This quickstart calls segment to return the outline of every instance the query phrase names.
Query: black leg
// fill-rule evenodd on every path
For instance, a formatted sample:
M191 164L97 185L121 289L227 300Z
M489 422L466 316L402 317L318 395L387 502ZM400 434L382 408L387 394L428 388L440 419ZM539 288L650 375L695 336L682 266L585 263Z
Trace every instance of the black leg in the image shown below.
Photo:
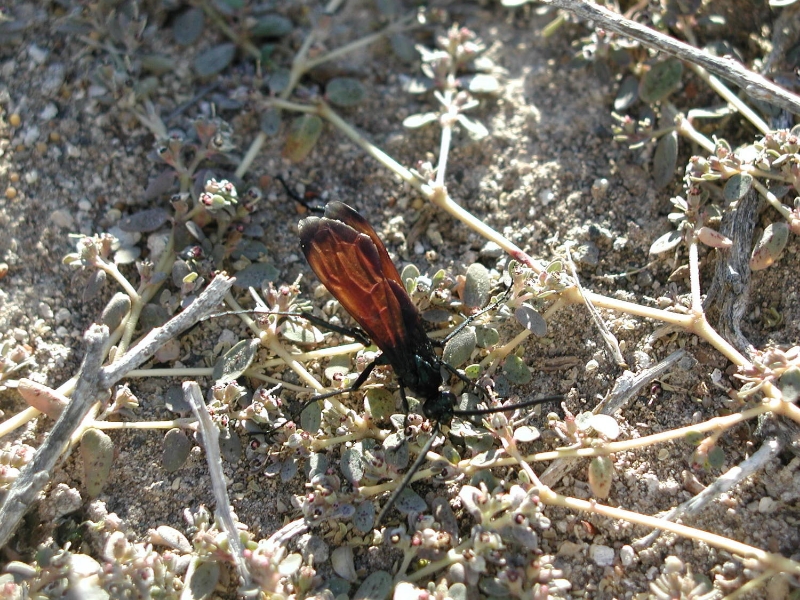
M444 338L436 343L439 345L444 345L451 339L457 335L460 331L480 316L494 309L505 301L511 293L512 288L508 287L496 301L488 305L476 313L467 317Z
M502 412L507 412L540 404L555 401L565 400L563 395L554 395L534 399L527 401L505 406L489 407L490 408L467 410L454 410L453 413L456 416L477 416Z
M283 186L288 196L303 206L311 212L320 214L324 214L324 209L325 208L311 205L303 198L296 193L287 183L282 176L278 175L274 178L279 181Z
M436 437L440 432L440 423L436 422L431 432L431 436L421 450L415 461L409 469L398 486L393 492L377 516L374 527L378 528L383 519L386 514L394 504L401 493L407 487L414 475L419 469L426 459L426 455L430 450L434 442Z
M306 401L298 414L302 413L305 408L317 401L322 400L339 395L356 391L364 384L376 366L380 364L378 358L375 361L371 362L359 376L355 382L350 387L317 395Z

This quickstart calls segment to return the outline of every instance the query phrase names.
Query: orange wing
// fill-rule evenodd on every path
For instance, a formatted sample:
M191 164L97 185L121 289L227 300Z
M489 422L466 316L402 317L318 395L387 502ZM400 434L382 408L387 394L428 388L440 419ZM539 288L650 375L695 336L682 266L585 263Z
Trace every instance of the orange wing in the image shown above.
M300 222L299 231L302 249L309 264L319 279L344 308L359 324L380 349L394 355L398 349L407 347L408 337L402 308L390 281L394 282L402 288L399 275L385 248L375 232L363 218L351 208L341 203L331 203L325 212L334 218L309 217Z
M325 208L325 217L336 221L340 221L356 230L358 232L369 236L372 240L378 252L384 277L395 280L404 289L405 289L401 278L382 241L372 227L362 215L349 206L341 202L334 201L327 204Z

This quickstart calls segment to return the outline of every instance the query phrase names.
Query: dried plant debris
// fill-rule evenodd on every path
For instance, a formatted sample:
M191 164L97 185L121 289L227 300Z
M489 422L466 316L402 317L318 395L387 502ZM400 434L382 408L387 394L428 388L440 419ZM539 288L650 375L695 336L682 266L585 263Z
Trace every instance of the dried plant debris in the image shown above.
M457 4L266 2L239 1L84 3L14 3L0 15L0 171L4 178L0 266L0 587L3 597L327 598L535 598L598 597L706 598L742 594L790 598L800 573L794 554L800 540L790 509L799 496L796 451L800 370L796 261L800 216L800 99L793 93L795 65L793 3L649 3L633 16L567 0L539 9L520 1ZM299 238L316 213L339 202L356 209L345 241L315 244L328 271L310 270Z

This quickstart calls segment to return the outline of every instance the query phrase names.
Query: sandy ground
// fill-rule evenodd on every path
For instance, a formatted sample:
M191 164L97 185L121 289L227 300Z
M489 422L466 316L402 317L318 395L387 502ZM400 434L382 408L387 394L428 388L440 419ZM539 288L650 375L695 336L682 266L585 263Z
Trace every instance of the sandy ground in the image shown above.
M450 5L450 21L475 29L495 64L503 89L472 114L491 131L479 144L457 134L450 159L446 186L454 199L533 256L546 262L561 255L566 240L584 245L586 256L578 266L584 286L596 292L650 306L663 297L686 304L689 279L669 276L687 259L685 253L648 257L650 243L669 229L670 196L680 193L680 180L658 192L650 176L652 145L634 152L612 140L610 115L617 84L574 62L572 42L586 31L569 25L545 41L538 32L551 17L535 17L528 11L468 3ZM0 341L29 346L36 363L22 374L57 388L75 372L84 352L82 335L117 289L110 282L94 297L84 298L85 276L60 261L74 246L68 234L107 232L122 215L169 203L144 192L165 167L152 160L154 137L127 109L123 80L116 92L107 86L108 53L80 38L110 41L91 32L64 33L65 16L73 7L30 2L13 9L26 28L0 37L0 177L9 191L0 200L0 258L9 268L0 283ZM296 206L274 179L279 173L296 186L318 191L320 200L341 200L357 208L375 226L399 267L410 263L431 274L442 268L457 275L478 259L491 268L504 263L478 235L429 206L420 209L413 192L328 125L308 159L295 165L281 159L282 138L271 139L252 165L244 183L264 186L265 198L252 220L264 228L264 243L282 283L292 283L301 273L307 297L317 284L298 248ZM646 591L668 555L676 555L729 592L746 579L741 562L706 545L666 534L623 565L619 549L648 532L627 523L551 508L552 528L541 537L542 550L554 556L575 597L629 598ZM727 371L727 360L691 335L676 332L644 345L660 324L607 311L602 313L635 369L637 349L656 362L681 347L694 359L670 374L664 385L644 391L619 416L624 437L637 437L702 421L731 410L727 396L710 382L712 370ZM118 452L109 482L100 499L123 520L135 539L162 523L184 530L183 510L213 503L203 453L196 450L182 469L170 474L161 468L162 432L111 433ZM406 166L433 159L438 151L438 129L403 130L404 117L436 108L431 97L410 96L402 90L403 77L419 74L380 41L314 73L310 86L342 73L361 79L369 93L364 103L342 115L377 145ZM231 124L238 153L242 154L257 132L260 106L245 93L253 80L252 61L237 61L213 79L211 92L191 76L190 61L217 36L215 32L188 48L174 44L168 20L135 54L160 53L173 65L159 77L150 99L169 127L187 128L189 120L216 105L217 114ZM623 371L610 360L585 308L572 306L554 315L545 338L528 338L523 357L534 373L531 383L512 389L522 399L572 390L568 406L573 413L592 409ZM687 524L788 556L797 554L800 487L796 465L787 453L713 503ZM688 443L672 443L615 456L616 476L608 503L652 516L689 499L698 488L709 484L760 446L753 422L727 432L719 442L726 455L722 469L694 470ZM756 273L742 331L756 347L798 341L797 240L792 237L782 260L772 268ZM260 537L267 537L296 512L290 498L304 489L302 475L285 484L249 470L245 460L227 467L236 514ZM82 510L47 521L34 511L0 560L28 559L35 545L61 533L54 525L85 520ZM237 326L231 318L201 325L181 340L180 359L185 366L205 366L224 329ZM145 420L172 418L163 401L178 379L142 378L129 381L141 405L135 418ZM328 46L374 29L375 10L358 3L337 17ZM684 89L674 100L683 109L719 102L697 80L685 75ZM379 565L389 569L398 556L381 548L356 550L356 565L364 574ZM590 498L584 463L555 486L560 493ZM74 455L57 469L53 482L82 491L81 472ZM1 442L21 440L35 446L53 422L42 417ZM735 116L723 132L734 145L753 140L756 132ZM0 392L0 407L6 419L26 407L13 388ZM701 278L705 290L713 277L714 252L703 251ZM592 547L614 548L613 565L597 564ZM599 177L609 180L607 194L593 197L591 187ZM699 150L681 142L679 165ZM769 308L784 317L778 325L765 324ZM182 111L175 110L204 89L207 93ZM427 489L441 495L458 491L439 486ZM764 7L758 21L768 23L773 16ZM750 56L756 48L736 37ZM123 267L135 282L135 268ZM280 49L275 60L289 62Z

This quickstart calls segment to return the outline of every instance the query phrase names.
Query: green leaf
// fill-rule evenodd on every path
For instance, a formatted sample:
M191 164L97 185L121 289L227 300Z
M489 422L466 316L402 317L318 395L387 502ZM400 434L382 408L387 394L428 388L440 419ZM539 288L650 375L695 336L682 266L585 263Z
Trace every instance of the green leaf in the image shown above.
M480 263L473 263L467 270L464 289L462 298L464 303L467 307L474 308L483 307L487 302L489 298L491 283L488 270L485 266Z
M409 36L402 33L395 33L389 38L392 49L396 56L408 63L413 63L418 59L419 53L416 49L416 42Z
M280 129L281 123L281 116L279 111L273 107L268 107L261 113L259 126L262 132L271 137L277 135Z
M101 314L100 322L108 327L111 332L117 329L121 323L123 318L127 314L131 307L131 301L129 296L121 292L117 292L108 303Z
M172 428L165 435L162 446L162 467L169 473L179 470L185 463L191 451L193 444L182 430L178 428Z
M727 202L734 202L739 200L744 197L753 186L754 178L749 173L737 173L728 179L724 187L723 192L724 197Z
M423 499L415 492L411 488L407 487L400 494L395 502L395 506L399 512L406 515L413 513L421 513L427 509L427 505Z
M356 106L362 103L366 97L366 89L362 83L356 79L340 77L330 80L326 86L325 95L329 102L334 105L347 108Z
M423 113L413 114L405 118L403 122L403 126L409 129L417 129L429 124L438 120L438 114L433 112Z
M724 466L725 460L725 453L723 449L719 446L715 446L708 452L708 467L715 469L720 469Z
M316 344L321 343L324 339L322 332L310 323L303 323L292 320L287 320L281 326L281 333L289 341L299 344Z
M669 58L656 64L645 74L640 83L639 90L639 96L644 102L651 103L659 101L666 97L677 88L681 80L683 68L682 62L674 58Z
M678 137L677 132L673 131L664 135L659 139L654 156L653 163L653 176L656 189L660 190L666 187L674 178L678 154Z
M369 413L375 421L382 422L388 419L395 410L395 402L393 394L384 388L371 388L367 390L365 397L365 403Z
M190 581L185 584L188 588L181 596L181 598L188 598L192 600L202 600L211 596L215 589L219 580L220 572L220 568L219 563L215 562L203 562L192 572Z
M340 461L340 467L342 472L351 483L356 484L360 482L364 475L364 462L361 452L355 447L345 449L342 453Z
M259 339L250 339L246 340L242 340L235 345L223 355L218 358L213 369L212 376L218 383L223 383L233 381L243 374L253 361L260 343Z
M387 464L391 465L397 469L405 468L408 464L410 459L409 446L406 440L403 431L391 433L383 442L384 453Z
M84 480L89 497L94 498L99 496L109 477L114 458L114 444L110 437L101 430L94 428L88 428L81 437L81 454L84 471Z
M470 118L463 114L459 114L457 117L458 122L465 130L468 136L474 141L479 141L488 136L490 131L481 123Z
M401 280L405 283L409 280L415 280L420 277L420 270L412 263L410 263L404 267L401 272Z
M613 472L614 470L613 463L609 457L605 456L598 456L593 458L590 463L588 475L589 485L594 497L602 499L607 498L610 492L613 479Z
M488 348L493 346L499 342L500 338L498 330L494 328L486 326L476 326L476 342L479 347L484 348Z
M778 381L778 386L781 392L784 401L789 402L794 402L800 395L800 368L794 366L787 369L780 377Z
M500 82L493 76L485 74L476 74L467 80L467 88L471 93L478 94L497 94L500 90Z
M638 93L639 81L634 75L628 75L621 83L616 97L614 103L614 111L621 112L626 110L633 105L638 98Z
M373 503L369 499L357 505L355 513L353 517L353 526L362 533L367 533L371 531L374 523L375 515L375 509Z
M670 250L678 246L684 237L680 232L673 230L661 236L655 241L654 241L649 250L649 254L659 254Z
M505 360L503 367L503 371L510 382L519 385L524 385L530 382L532 378L532 374L529 368L519 356L511 355Z
M311 402L302 412L300 416L300 425L303 430L309 433L315 433L319 430L321 423L321 408L319 402Z
M520 324L538 337L543 337L547 332L547 324L544 318L532 307L526 304L523 304L515 310L514 316Z
M477 337L474 327L467 326L447 342L444 348L442 357L443 361L455 368L459 367L469 359L477 344Z
M353 596L351 600L386 600L389 596L392 590L392 577L387 571L374 571L364 581Z
M201 8L191 8L177 16L172 28L173 36L177 44L183 46L189 46L198 40L204 29L204 14Z
M169 213L165 210L161 208L154 208L132 214L121 219L118 224L121 230L128 232L151 232L160 228L169 218Z
M236 50L235 44L231 43L222 43L207 50L196 57L193 63L193 67L196 74L200 77L209 77L219 73L227 67L233 60Z
M282 152L283 157L295 163L300 162L307 157L318 140L322 132L323 123L321 118L316 115L305 114L298 117L293 121Z
M260 18L250 30L250 34L254 37L259 38L277 38L291 33L294 27L291 20L279 14L267 14Z
M276 281L279 275L278 269L270 263L259 262L251 264L244 269L236 273L235 287L242 289L246 289L250 287L260 289L263 283Z
M766 227L761 237L755 246L749 264L752 270L761 270L767 268L779 259L788 241L788 237L790 229L786 222L778 222L770 224Z

